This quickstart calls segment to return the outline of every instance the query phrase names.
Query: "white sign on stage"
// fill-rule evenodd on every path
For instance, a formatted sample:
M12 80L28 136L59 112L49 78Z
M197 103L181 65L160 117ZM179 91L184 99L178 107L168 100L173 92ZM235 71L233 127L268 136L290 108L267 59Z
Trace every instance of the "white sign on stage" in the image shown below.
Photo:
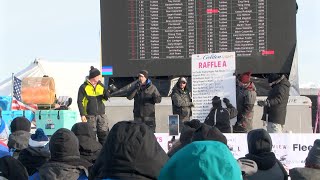
M192 55L192 97L194 105L192 117L194 119L198 119L203 122L209 113L212 106L211 102L214 96L218 96L222 99L224 98L228 98L232 104L232 105L236 107L236 85L234 73L235 73L235 52L225 52L221 53L199 54Z

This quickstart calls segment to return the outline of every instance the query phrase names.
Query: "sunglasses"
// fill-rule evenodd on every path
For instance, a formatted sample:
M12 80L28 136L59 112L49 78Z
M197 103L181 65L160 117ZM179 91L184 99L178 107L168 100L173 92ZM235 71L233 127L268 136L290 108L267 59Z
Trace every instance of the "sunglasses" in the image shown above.
M180 84L186 84L186 82L180 82Z

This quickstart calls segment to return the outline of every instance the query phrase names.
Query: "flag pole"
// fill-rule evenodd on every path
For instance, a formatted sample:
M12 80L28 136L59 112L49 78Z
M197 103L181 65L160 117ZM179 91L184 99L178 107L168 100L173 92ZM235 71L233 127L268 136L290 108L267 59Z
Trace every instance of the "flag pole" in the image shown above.
M12 73L12 89L11 96L13 100L14 88L14 73Z

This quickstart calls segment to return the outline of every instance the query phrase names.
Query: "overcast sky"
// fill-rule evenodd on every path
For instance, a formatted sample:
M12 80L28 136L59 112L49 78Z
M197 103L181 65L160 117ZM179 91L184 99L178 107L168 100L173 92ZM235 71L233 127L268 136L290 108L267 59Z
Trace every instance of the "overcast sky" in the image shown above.
M99 0L57 0L53 1L35 0L0 0L0 80L10 77L12 72L17 72L28 65L36 58L41 58L52 61L98 61L100 54L99 50L100 15ZM297 18L298 51L299 59L299 66L300 84L305 84L311 82L320 84L320 60L318 52L320 40L320 0L297 0L299 7Z

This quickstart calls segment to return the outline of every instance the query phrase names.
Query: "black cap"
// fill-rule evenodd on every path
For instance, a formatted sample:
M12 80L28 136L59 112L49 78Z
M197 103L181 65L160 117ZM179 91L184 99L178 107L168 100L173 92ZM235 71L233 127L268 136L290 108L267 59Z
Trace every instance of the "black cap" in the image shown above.
M220 107L222 106L222 105L220 97L216 96L214 96L212 100L212 103L213 107L217 107L215 108Z
M95 78L96 77L100 75L101 75L101 73L98 69L93 67L92 65L89 72L89 79Z
M268 77L268 83L272 83L278 80L282 77L280 74L277 74L273 73L275 74L270 74Z
M148 78L148 71L146 70L141 70L138 75L138 76L142 76L143 75L147 80Z
M202 126L196 130L193 134L192 141L204 141L208 140L217 141L224 143L226 146L227 144L227 140L226 138L219 129L213 126L205 125L207 124L202 124Z
M11 132L15 132L20 130L30 132L31 130L31 124L29 120L27 118L23 117L17 117L15 118L14 118L10 125L11 131Z

